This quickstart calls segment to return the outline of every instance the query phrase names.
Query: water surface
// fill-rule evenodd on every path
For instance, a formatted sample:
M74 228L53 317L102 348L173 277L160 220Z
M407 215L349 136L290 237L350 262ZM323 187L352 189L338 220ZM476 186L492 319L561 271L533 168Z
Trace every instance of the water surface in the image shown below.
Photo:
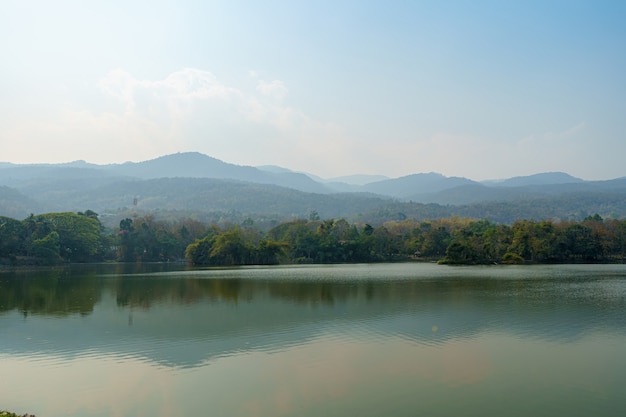
M427 264L353 265L200 269L158 264L85 266L0 273L0 407L41 417L210 415L215 416L416 416L530 416L622 416L626 408L626 354L626 266L602 265L507 267L450 267Z

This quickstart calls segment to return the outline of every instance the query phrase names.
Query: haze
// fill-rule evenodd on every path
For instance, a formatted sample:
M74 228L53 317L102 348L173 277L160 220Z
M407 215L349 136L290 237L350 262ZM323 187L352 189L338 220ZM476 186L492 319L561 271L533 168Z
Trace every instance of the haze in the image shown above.
M607 179L625 176L626 132L626 2L613 1L481 1L343 2L237 1L10 1L3 1L0 16L0 161L17 163L66 162L80 159L99 164L150 159L175 152L196 151L239 165L276 165L329 177L359 173L397 176L430 171L481 180L560 170L584 179Z

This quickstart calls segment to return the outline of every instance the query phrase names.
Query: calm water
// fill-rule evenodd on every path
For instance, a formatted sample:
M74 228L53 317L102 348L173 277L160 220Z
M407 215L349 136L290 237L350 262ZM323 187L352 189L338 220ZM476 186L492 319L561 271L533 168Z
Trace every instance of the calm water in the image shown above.
M119 265L74 267L25 272L0 272L0 408L42 417L95 416L422 416L625 416L626 408L626 266L447 267L430 264L394 264L188 270L184 267Z

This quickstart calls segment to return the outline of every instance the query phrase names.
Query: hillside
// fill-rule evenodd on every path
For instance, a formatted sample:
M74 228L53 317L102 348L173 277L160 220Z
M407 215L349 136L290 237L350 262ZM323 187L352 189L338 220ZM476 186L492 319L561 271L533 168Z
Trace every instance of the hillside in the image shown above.
M31 213L37 213L41 212L42 208L37 202L14 189L9 187L0 185L0 216L10 217L16 219L22 219L26 217Z
M488 219L509 224L519 218L538 219L554 218L578 220L589 214L618 218L626 217L626 178L603 181L587 181L561 173L545 173L494 182L479 182L460 177L448 177L435 173L414 174L398 178L380 180L379 176L344 176L345 182L319 179L311 174L297 173L280 167L268 166L259 168L229 164L199 153L179 153L137 163L98 165L77 161L65 164L20 165L5 163L0 164L0 215L21 219L32 213L93 210L102 213L157 212L171 216L194 215L199 218L216 218L211 213L221 213L217 218L235 221L247 217L279 220L296 217L306 217L315 212L323 218L342 217L356 221L379 223L390 219L447 217L453 215Z
M462 185L475 184L474 181L465 178L455 177L446 177L440 174L434 173L429 173L425 174L414 174L394 179L389 179L370 183L363 186L364 191L400 198L408 199L412 199L416 196L451 189Z

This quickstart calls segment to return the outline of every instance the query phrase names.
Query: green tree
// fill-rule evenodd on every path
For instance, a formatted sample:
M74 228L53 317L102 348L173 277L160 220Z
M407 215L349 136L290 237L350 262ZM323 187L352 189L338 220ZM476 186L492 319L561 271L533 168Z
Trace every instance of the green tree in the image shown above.
M420 249L421 255L428 257L441 257L445 255L447 247L448 247L451 241L451 236L448 230L442 226L434 228L428 228L428 230L424 232L423 242Z
M26 234L26 228L22 222L11 218L0 216L0 258L14 258L19 255L25 254L24 241Z
M133 222L131 218L126 218L120 221L118 236L120 240L119 251L119 260L126 262L130 262L136 260L135 253L135 241L133 233L134 229L132 224Z
M59 253L61 247L59 235L56 231L49 232L49 234L42 238L34 240L32 246L32 255L40 259L47 264L52 264L60 262L62 259Z
M513 224L512 229L513 234L511 244L508 251L515 254L526 260L530 260L532 256L532 235L533 223L529 221L518 221Z
M223 265L243 265L252 263L252 248L245 241L242 233L238 226L221 234L216 237L210 252L210 260L212 264Z
M450 244L446 250L446 254L443 262L450 264L472 264L476 263L476 254L474 250L465 242L460 242L455 240Z
M284 256L285 252L289 245L285 242L280 242L272 240L264 240L259 241L259 244L256 257L259 264L266 265L271 265L278 264L281 257Z
M581 224L576 223L568 226L564 229L563 241L569 251L570 259L575 260L596 261L601 253L601 246L589 228Z
M75 213L66 212L62 213L51 213L38 216L38 218L50 228L58 233L61 257L67 261L78 262L96 261L102 259L102 251L101 226L97 218L77 214Z

